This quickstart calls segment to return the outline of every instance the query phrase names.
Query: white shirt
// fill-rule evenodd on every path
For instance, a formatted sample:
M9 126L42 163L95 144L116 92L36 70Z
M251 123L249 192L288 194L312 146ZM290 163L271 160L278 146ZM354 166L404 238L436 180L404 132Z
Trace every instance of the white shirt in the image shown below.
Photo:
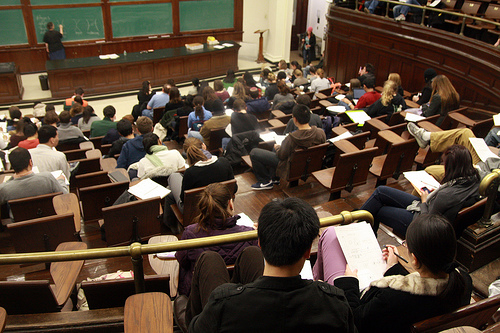
M69 181L70 177L70 169L65 154L56 150L49 146L45 144L40 144L35 148L29 150L34 166L38 167L40 172L50 172L60 170L62 170Z
M154 154L162 161L164 167L171 168L175 171L185 166L185 161L181 154L180 154L178 150L163 150ZM138 172L137 176L140 178L149 172L157 168L149 160L145 155L138 163Z
M312 82L310 87L310 91L318 92L325 89L330 88L330 82L328 79L324 78L319 78L319 77L313 81Z

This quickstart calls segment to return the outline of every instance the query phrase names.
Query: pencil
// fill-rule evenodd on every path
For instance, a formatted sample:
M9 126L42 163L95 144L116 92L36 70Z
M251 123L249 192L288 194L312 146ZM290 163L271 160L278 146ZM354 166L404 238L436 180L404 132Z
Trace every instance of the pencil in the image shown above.
M393 254L395 255L400 259L406 263L408 263L408 261L404 258L398 254L396 253Z

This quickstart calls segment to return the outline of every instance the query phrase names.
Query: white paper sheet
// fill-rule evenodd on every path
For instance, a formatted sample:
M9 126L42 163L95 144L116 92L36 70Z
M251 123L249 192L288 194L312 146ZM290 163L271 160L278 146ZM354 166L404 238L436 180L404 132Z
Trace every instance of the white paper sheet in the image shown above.
M282 143L286 137L286 135L276 135L275 138L276 145L277 144L281 146L282 144Z
M107 54L105 55L99 55L99 58L103 60L108 59L115 59L119 58L119 55L115 54Z
M336 99L340 101L341 100L346 97L344 94L339 94L335 96L334 95L335 99Z
M241 216L240 217L240 219L238 219L236 224L242 226L247 226L253 228L254 226L254 222L244 213L238 213L237 215Z
M264 141L274 141L277 134L275 132L271 131L270 132L260 133L260 138Z
M300 273L300 275L302 279L313 280L313 274L311 265L310 260L306 260L304 263L304 265Z
M500 126L500 114L496 114L498 115L494 115L493 118L494 122L494 126Z
M328 140L329 141L333 143L337 141L339 141L350 137L353 136L349 131L347 131L343 133L342 134Z
M440 187L440 185L438 181L424 170L417 171L413 171L403 172L404 177L417 189L420 190L425 187L432 191Z
M386 264L382 257L382 252L371 227L367 222L360 222L358 223L352 223L348 225L340 226L335 227L336 234L347 262L352 270L357 269L360 290L364 289L369 286L370 282L382 278L386 268Z
M163 198L171 192L170 190L148 178L143 180L137 184L129 188L128 192L143 200L158 197Z
M416 122L425 119L425 117L421 116L418 115L410 112L407 112L405 118L405 120L411 122Z
M357 124L362 125L366 122L365 121L372 119L371 118L365 111L361 110L354 110L350 111L346 111L346 113L349 117L354 123L359 123Z
M500 159L500 157L494 154L485 143L484 139L480 138L469 138L470 141L481 161L486 162L487 159L490 158L496 159Z

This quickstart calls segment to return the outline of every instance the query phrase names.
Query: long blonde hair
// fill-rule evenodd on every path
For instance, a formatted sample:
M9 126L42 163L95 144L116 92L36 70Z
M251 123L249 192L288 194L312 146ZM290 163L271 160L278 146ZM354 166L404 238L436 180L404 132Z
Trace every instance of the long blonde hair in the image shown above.
M238 82L237 81L234 85L234 89L232 95L233 97L243 99L241 100L246 100L247 98L244 85L242 83Z
M397 93L398 87L397 83L393 81L389 80L388 80L384 83L383 90L381 96L381 101L382 105L387 106L391 103L393 99L395 94Z
M441 98L441 110L440 114L443 115L459 107L460 103L460 96L455 89L448 78L444 75L437 75L432 82L432 89L431 102L435 94L439 94Z
M190 137L185 140L183 147L187 157L186 160L189 166L193 165L199 161L204 161L208 160L208 159L202 150L202 146L203 142L202 141L198 139L193 137Z
M388 80L392 81L396 83L398 87L401 86L402 86L401 78L399 74L397 73L390 73L388 77Z

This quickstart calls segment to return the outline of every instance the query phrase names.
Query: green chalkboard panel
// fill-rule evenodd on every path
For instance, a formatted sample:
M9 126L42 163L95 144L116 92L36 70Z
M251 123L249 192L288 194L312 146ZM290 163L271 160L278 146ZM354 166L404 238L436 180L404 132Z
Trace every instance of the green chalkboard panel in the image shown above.
M104 30L102 12L101 7L86 7L84 8L70 8L48 9L37 9L32 11L33 15L38 43L43 43L43 37L46 31L46 24L51 21L55 26L55 30L59 30L58 25L62 23L64 35L63 42L68 41L100 39L104 39Z
M234 0L200 0L196 1L180 1L179 6L180 30L181 32L186 31L207 30L233 28L234 26Z
M153 4L129 5L111 6L111 16L113 33L113 37L123 37L162 34L168 34L173 32L172 21L172 8L171 3L155 3Z
M21 0L1 0L0 2L0 6L16 5L20 5Z
M99 3L102 1L96 0L31 0L31 4L32 6L41 5L51 5L68 4L72 4L93 3Z
M2 27L2 29L0 41L0 45L9 45L26 44L28 43L25 25L24 26L24 21L23 14L21 9L15 9L13 10L0 10L0 20Z

